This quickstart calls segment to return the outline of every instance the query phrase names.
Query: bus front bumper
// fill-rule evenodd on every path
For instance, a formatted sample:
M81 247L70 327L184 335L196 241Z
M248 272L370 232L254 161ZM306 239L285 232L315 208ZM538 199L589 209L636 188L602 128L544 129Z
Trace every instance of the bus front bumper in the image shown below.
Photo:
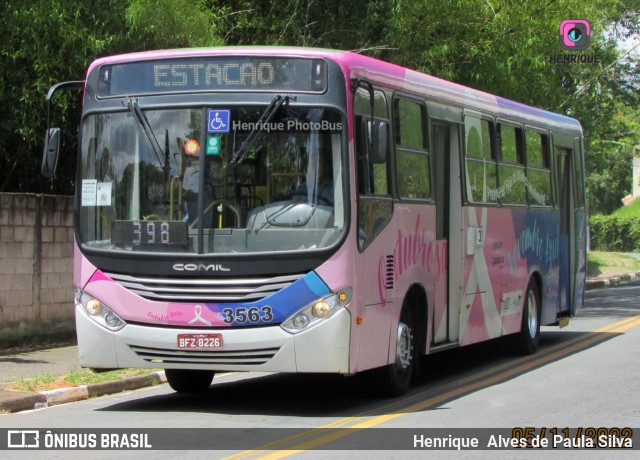
M76 305L76 325L81 366L93 368L150 368L205 369L217 371L315 372L328 373L349 373L349 343L351 320L349 311L344 308L331 317L307 330L293 335L277 326L235 329L172 328L139 324L128 324L116 332L110 331L93 321L83 309ZM179 334L221 334L223 347L212 349L178 349L178 338Z

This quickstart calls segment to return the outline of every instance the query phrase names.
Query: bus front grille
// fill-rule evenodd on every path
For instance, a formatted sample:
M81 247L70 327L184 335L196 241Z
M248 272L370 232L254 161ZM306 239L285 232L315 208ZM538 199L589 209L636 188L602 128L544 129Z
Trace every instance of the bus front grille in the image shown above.
M199 350L181 350L154 348L130 345L130 348L142 359L153 364L185 364L208 365L258 365L267 363L278 351L279 347L244 350L207 351Z
M175 302L197 302L214 303L237 302L251 302L260 300L290 285L304 275L300 274L280 276L269 278L177 278L155 277L136 277L114 273L106 273L106 275L125 288L138 295L149 300Z

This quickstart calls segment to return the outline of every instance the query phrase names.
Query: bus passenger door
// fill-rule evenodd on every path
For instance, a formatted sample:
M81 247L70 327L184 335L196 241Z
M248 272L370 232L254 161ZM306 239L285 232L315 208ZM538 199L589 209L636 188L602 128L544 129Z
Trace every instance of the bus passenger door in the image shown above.
M559 301L558 312L560 317L564 313L568 313L572 304L572 298L573 286L571 273L573 273L575 264L574 239L572 236L574 233L574 225L571 213L571 204L573 201L573 190L571 178L571 150L556 147L555 151L557 180L557 200L560 210L560 240L559 263L560 276L559 277Z
M583 150L580 138L574 138L573 165L574 176L573 174L575 199L575 208L573 212L574 225L575 231L574 237L575 244L573 249L575 266L572 277L574 282L573 285L573 297L570 310L573 317L576 313L576 310L582 306L584 298L584 293L586 282L586 262L587 226L586 199L584 178L585 172L582 152Z
M455 123L432 123L432 136L434 144L436 216L436 256L442 269L438 269L435 278L435 303L432 324L432 344L436 345L451 342L457 342L459 333L458 325L461 305L459 280L463 276L460 272L462 264L462 244L455 244L460 238L462 220L459 148L459 128Z
M359 278L363 282L358 290L358 301L359 309L355 312L360 318L360 343L358 344L357 369L363 370L388 364L390 355L391 331L390 325L394 310L393 296L394 288L394 248L391 243L395 233L390 227L394 211L394 202L390 192L390 186L388 174L388 152L389 138L387 134L389 126L388 109L384 92L374 90L374 117L372 117L370 93L365 87L358 87L354 96L354 107L355 147L358 190L357 209L357 238L358 250L361 255L361 272Z

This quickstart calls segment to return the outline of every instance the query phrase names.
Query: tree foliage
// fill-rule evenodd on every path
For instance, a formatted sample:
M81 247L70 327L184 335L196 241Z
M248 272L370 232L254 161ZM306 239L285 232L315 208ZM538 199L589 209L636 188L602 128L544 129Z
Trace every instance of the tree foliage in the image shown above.
M45 95L52 84L67 80L82 80L88 64L95 58L110 54L166 47L220 45L222 40L215 34L216 12L205 8L203 3L181 0L102 0L98 2L89 2L82 0L6 0L0 8L0 69L0 99L5 109L0 116L0 191L45 192L70 193L73 189L79 113L78 96L68 92L56 96L51 116L55 124L63 128L65 152L60 159L58 178L54 181L45 180L39 175L46 121Z
M210 8L204 1L174 0L134 0L124 13L129 27L128 34L131 39L129 46L133 52L150 49L172 48L202 46L218 46L224 44L222 39L216 35L216 29L218 18L217 9Z
M119 28L113 17L101 12L122 10L126 5L122 0L110 0L105 8L92 8L89 3L79 1L53 0L49 2L31 1L13 1L5 2L0 15L0 34L3 38L0 54L0 93L4 109L0 122L0 172L2 190L31 191L43 191L43 181L38 175L45 121L45 95L51 84L68 79L82 80L87 60L104 52L108 48L116 48L124 29ZM73 126L71 119L77 124L77 112L69 110L70 98L60 99L61 119L68 126ZM54 190L68 190L72 174L65 174ZM67 157L62 160L61 171L72 170L73 159Z
M62 80L79 79L90 61L100 55L157 48L225 45L298 45L354 50L531 105L577 117L585 128L589 199L592 211L610 212L631 189L629 149L623 146L640 144L637 107L640 90L637 58L616 47L617 40L640 34L640 0L534 0L520 3L512 0L376 0L329 3L312 0L129 0L103 0L97 3L80 0L6 0L0 14L0 33L6 38L0 45L0 96L7 110L0 117L0 186L7 191L71 191L75 155L64 155L60 178L54 184L42 180L38 175L44 127L44 95L51 84ZM592 27L591 46L583 54L599 56L599 63L554 64L548 56L567 53L560 47L558 27L563 19L588 18ZM72 145L77 132L77 111L70 110L75 100L67 95L57 102L56 114L68 136L67 143Z
M388 15L389 1L372 1L354 0L347 2L336 2L332 3L310 0L284 0L277 2L265 0L222 1L210 3L222 8L226 13L223 25L225 43L236 45L252 45L256 44L317 47L351 50L359 50L367 48L373 43L382 43L384 39L384 30L380 26Z
M617 104L618 110L607 123L610 132L601 134L596 138L590 139L587 164L589 169L587 181L591 214L608 214L621 206L621 199L632 192L632 173L631 166L634 154L640 156L640 113L636 110Z

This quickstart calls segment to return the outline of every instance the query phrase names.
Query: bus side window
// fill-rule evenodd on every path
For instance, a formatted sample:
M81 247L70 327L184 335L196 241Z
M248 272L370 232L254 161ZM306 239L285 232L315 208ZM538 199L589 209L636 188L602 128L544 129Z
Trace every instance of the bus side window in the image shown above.
M500 203L504 205L527 205L527 183L522 142L523 141L522 130L520 127L503 123L498 123L496 130L497 144L499 155L498 173L499 195ZM530 192L536 193L531 188Z
M358 88L354 98L355 122L356 140L355 138L358 175L358 190L361 195L389 195L388 169L387 156L376 158L375 152L369 152L369 142L370 136L374 136L374 141L378 144L375 148L382 152L388 153L388 139L389 128L387 104L383 94L377 90L374 94L374 123L371 122L370 94L363 88ZM377 126L377 132L375 136L372 129L373 125ZM382 147L381 143L387 144Z
M366 137L365 128L366 126L364 117L357 115L355 119L355 132L356 136L355 143L357 164L358 184L358 193L366 195L370 194L371 173L367 174L368 169L366 159Z
M358 87L354 96L354 110L355 150L357 166L358 190L358 241L360 250L363 250L388 223L393 213L393 202L390 198L390 190L388 178L389 126L388 106L384 93L380 91L374 91L374 119L372 124L371 117L371 104L370 93L366 88ZM377 145L370 151L369 138Z
M496 149L492 148L492 139L493 124L489 120L470 115L465 115L465 124L466 186L466 196L468 201L474 203L497 203L500 193L497 180L497 162L494 154Z
M551 174L549 157L547 149L547 135L527 129L525 135L527 174L528 200L530 205L539 206L548 206L552 205L552 195Z
M394 102L394 113L396 164L396 180L400 197L411 199L428 199L431 195L431 169L427 138L425 131L426 111L423 103L403 98L396 98Z
M376 195L389 195L388 170L388 142L389 122L376 119L372 123L367 120L365 127L367 133L372 139L373 144L372 149L368 154L370 172L372 177L370 183L370 193Z

